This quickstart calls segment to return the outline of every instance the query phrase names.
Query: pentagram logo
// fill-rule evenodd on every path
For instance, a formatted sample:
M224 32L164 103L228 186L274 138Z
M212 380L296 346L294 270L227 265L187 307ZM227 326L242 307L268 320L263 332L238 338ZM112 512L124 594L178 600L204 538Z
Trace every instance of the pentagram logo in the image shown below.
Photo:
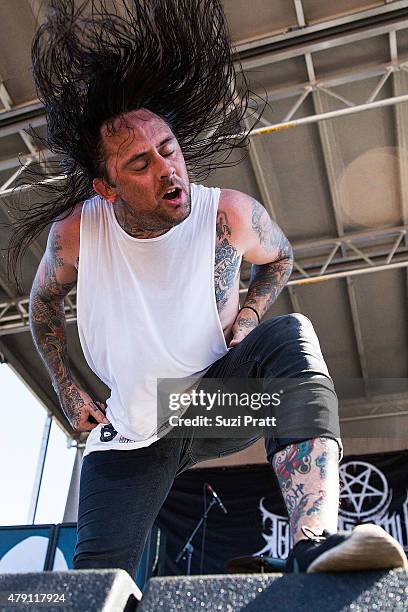
M390 504L393 491L389 491L387 480L381 471L373 465L362 461L352 461L342 465L340 469L340 480L341 484L340 499L340 515L360 519L366 519L375 515L382 514L386 512Z

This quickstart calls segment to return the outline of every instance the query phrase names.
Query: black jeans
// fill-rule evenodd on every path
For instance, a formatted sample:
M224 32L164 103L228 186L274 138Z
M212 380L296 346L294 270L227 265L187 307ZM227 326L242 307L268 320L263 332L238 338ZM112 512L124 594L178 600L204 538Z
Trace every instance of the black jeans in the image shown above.
M97 568L124 568L134 577L148 533L177 475L201 461L230 454L248 447L260 437L259 433L247 438L197 438L191 429L178 437L165 436L150 446L134 450L113 450L92 452L84 458L81 475L77 536L74 564L74 569ZM337 439L340 449L337 409L337 399L311 322L304 315L292 314L273 318L259 325L244 340L211 366L202 381L205 385L205 378L249 377L262 379L266 388L271 388L275 379L293 380L293 385L287 385L286 401L279 407L279 417L284 435L271 431L264 436L268 459L271 460L275 452L294 442L322 436ZM330 383L331 392L323 382Z

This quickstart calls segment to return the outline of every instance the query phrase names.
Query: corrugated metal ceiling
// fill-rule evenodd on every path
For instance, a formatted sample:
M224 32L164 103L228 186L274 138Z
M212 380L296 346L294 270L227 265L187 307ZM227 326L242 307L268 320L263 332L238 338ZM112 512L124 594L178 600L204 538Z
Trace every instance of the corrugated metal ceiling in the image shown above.
M387 409L404 411L405 389L408 367L406 300L407 296L407 272L405 266L355 275L349 271L376 268L385 262L400 234L401 239L388 263L407 261L408 242L406 235L408 191L407 158L408 103L369 110L253 137L249 157L237 167L215 172L207 184L247 191L263 203L295 246L296 260L304 274L298 270L267 316L294 311L304 312L313 321L334 380L358 379L357 392L342 391L342 413L349 416L360 409L368 415L373 397L385 392L378 379L397 378ZM381 78L385 83L374 100L384 100L408 93L408 74L404 65L408 58L408 2L371 2L343 0L334 3L323 0L224 0L224 4L234 42L239 49L251 87L261 94L266 90L271 100L263 121L270 126L283 122L306 87L311 89L293 116L295 120L367 103ZM43 114L35 104L35 93L30 74L29 44L44 5L38 0L0 0L0 73L3 86L0 92L0 186L17 170L18 156L31 153L18 130L28 123L28 110L37 117ZM26 302L9 303L15 292L5 278L4 258L0 266L0 350L68 431L68 425L59 408L44 369L35 353L26 323ZM68 325L69 354L79 382L102 400L107 392L85 364L74 322ZM24 291L28 291L46 240L45 234L27 255L24 266ZM329 277L323 282L299 283L324 265L336 239L351 238L351 248L343 241L325 270ZM1 197L0 222L7 219L7 206L13 196L8 192ZM67 306L67 315L75 319L75 295ZM364 234L355 251L352 243L356 232ZM360 404L347 405L349 395L359 397ZM244 268L242 276L244 290L249 271ZM315 242L326 241L319 250ZM3 229L2 242L7 238Z

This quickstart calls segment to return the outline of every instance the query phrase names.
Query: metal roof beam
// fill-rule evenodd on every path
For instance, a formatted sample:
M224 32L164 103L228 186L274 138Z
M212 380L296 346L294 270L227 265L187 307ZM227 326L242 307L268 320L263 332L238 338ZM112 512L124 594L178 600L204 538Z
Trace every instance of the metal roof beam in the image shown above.
M253 138L256 136L277 132L307 124L318 123L326 120L357 113L373 109L400 104L408 101L408 94L398 96L384 99L364 104L360 104L330 112L321 113L286 122L279 123L255 129L251 132L250 137ZM0 190L0 196L13 195L22 191L33 189L32 185L24 185L14 189ZM43 180L40 185L45 185L50 182L60 181L64 179L63 175Z
M407 165L408 137L408 110L406 105L399 105L394 107L394 115L397 148L398 152L398 164L400 189L401 211L402 220L404 224L408 223L408 169ZM408 88L408 73L404 70L400 69L396 69L393 73L392 87L394 96ZM395 33L390 33L389 38L390 57L393 62L398 62L398 52L397 41ZM405 291L408 300L408 267L405 272ZM405 245L408 246L407 236L405 234Z
M383 65L362 71L354 71L348 74L329 79L316 80L315 75L309 72L309 82L299 84L279 90L275 89L271 91L267 90L267 94L270 101L302 95L307 87L311 85L328 88L335 87L347 83L364 80L377 76L386 75L389 69L398 67L391 64L384 67ZM17 109L6 113L0 113L0 137L15 134L30 127L38 127L46 124L46 119L41 102L27 107L27 114L30 114L31 109L39 109L43 112L39 115L18 121L12 121L17 115ZM0 161L0 171L6 169L14 167L18 164L18 157L12 158ZM22 107L19 112L24 113L26 108ZM305 57L310 59L310 54L306 54ZM52 155L48 151L46 155Z
M260 153L256 142L252 141L249 146L249 158L251 167L255 177L255 181L263 203L271 218L276 221L276 211L273 197L268 187L260 159ZM241 278L240 283L240 294L248 291L248 284L245 284ZM248 131L249 127L248 119L244 118L245 127Z
M34 128L46 125L47 121L45 115L39 116L32 119L25 119L10 123L2 125L0 120L0 137L9 136L32 127Z
M32 160L31 160L29 156L24 163L20 165L20 167L2 184L0 188L0 192L3 191L7 190L17 179L24 170L28 167Z
M356 22L359 23L370 20L375 22L381 19L386 19L402 10L405 13L407 6L406 0L391 0L393 6L381 6L366 10L356 12L332 19L326 20L313 25L309 25L302 31L296 29L282 32L278 34L274 33L269 36L263 36L254 40L238 43L236 47L238 54L242 55L260 48L264 48L272 44L276 44L297 39L303 34L304 36L332 30L334 28L340 28Z
M250 133L252 138L259 135L277 132L308 124L316 123L365 111L378 108L386 107L408 102L408 94L397 96L362 104L358 104L333 111L319 113L286 122L284 121L265 127L256 128Z
M408 233L408 226L362 232L335 238L296 243L292 244L295 257L295 269L288 284L289 287L302 284L317 282L334 278L340 278L408 266L408 248L403 239ZM0 302L0 336L29 331L28 314L29 297L25 296L17 298L10 296L11 299ZM65 311L67 324L76 322L76 291L74 288L65 299ZM240 289L241 294L247 292L247 286L241 282ZM296 306L297 311L301 311L298 302ZM291 300L295 294L291 292Z
M400 0L388 5L356 13L321 23L250 42L237 45L237 52L243 60L245 69L256 68L261 65L292 58L296 55L303 55L340 44L347 44L371 37L393 32L408 27L408 8L405 0ZM40 101L36 100L12 109L11 99L7 106L12 110L0 112L0 135L9 135L28 128L46 125L46 119L43 106ZM338 32L340 27L342 32L329 40L314 41L313 45L292 47L311 35L323 34L327 37L329 33ZM300 26L305 20L301 0L294 0ZM283 44L290 47L283 55L278 53ZM249 52L259 56L249 60L244 57ZM267 46L270 54L266 57L263 52ZM353 33L349 32L350 28L356 29ZM17 117L21 118L19 122L14 121Z
M340 238L344 236L344 229L341 200L337 185L337 178L344 170L344 164L337 145L333 123L329 121L318 123L318 130L329 187L330 196L337 232ZM350 276L346 276L346 288L359 361L366 396L370 398L369 377L368 368L360 319L359 315L354 281ZM313 102L317 113L323 113L328 111L327 98L320 90L313 92ZM372 102L384 85L390 73L382 77L370 97L368 102ZM359 249L351 244L348 245L370 265L374 262ZM344 256L346 251L346 246L343 242L340 247Z
M39 151L38 151L33 155L23 155L16 157L0 160L0 172L7 170L11 170L23 165L28 161L33 162L41 163L57 156L49 150L44 149Z
M330 200L334 216L337 232L340 238L344 236L344 226L341 212L342 208L337 186L337 178L344 169L344 165L336 141L333 122L322 122L318 124L318 132L329 186ZM358 310L356 294L353 279L348 276L346 278L346 285L352 323L363 381L365 394L369 399L370 395L368 369L360 320ZM318 90L313 92L313 102L317 113L322 113L327 112L326 97ZM355 252L360 255L369 265L373 265L371 261L361 250L354 247ZM346 254L346 245L342 242L340 246L343 256ZM380 89L378 85L373 93L377 94ZM380 82L381 86L385 83L384 76ZM329 93L328 89L323 92ZM353 246L350 242L348 246ZM334 250L331 255L334 256Z
M27 120L41 116L45 116L44 105L37 99L35 99L30 101L14 105L11 109L0 110L0 127L13 123L16 119Z
M389 270L408 267L408 259L405 258L400 260L389 263L376 263L371 266L363 265L358 263L353 267L347 267L342 270L333 270L329 269L323 274L317 273L309 274L304 270L295 262L295 270L287 284L288 287L300 285L312 284L340 278L348 278L359 275L364 274L380 272ZM15 303L22 300L13 299L8 302L2 302L0 305L0 337L17 333L25 332L29 332L28 317L20 311ZM70 306L66 305L66 309L70 314L66 315L67 324L74 323L77 316L73 314ZM247 292L247 287L241 287L238 293L243 294ZM6 308L10 303L10 308Z
M393 6L380 7L372 12L370 16L364 16L363 12L319 24L298 29L274 36L237 45L237 53L244 70L249 70L288 59L349 44L397 31L408 27L408 8L405 1L395 2Z
M304 28L307 24L306 23L303 5L302 0L294 0L294 4L296 13L297 21L300 28Z
M43 249L37 240L33 240L28 246L27 250L34 258L39 263L43 255ZM3 206L2 211L6 218L8 223L12 225L15 221L8 210L7 206ZM0 189L0 197L5 194L9 193L13 193L13 188L8 188L3 191L3 193ZM18 191L22 188L16 187L18 188L14 188L15 191Z
M299 313L303 313L298 294L296 290L293 286L287 286L287 289L292 309L293 312Z
M398 69L398 65L390 64L386 65L382 64L381 66L371 67L364 70L354 70L332 78L325 78L317 80L314 73L308 71L309 77L309 81L287 87L280 88L266 89L266 93L269 101L285 99L292 97L298 96L309 86L315 87L320 86L328 88L334 88L346 84L363 81L375 77L380 77L384 75L388 69ZM304 58L311 57L308 53Z
M276 212L273 198L268 188L260 159L259 144L252 140L249 147L249 157L252 169L254 173L257 187L266 209L272 218L276 221ZM245 122L246 130L248 130L248 124L246 119Z
M10 110L12 107L12 101L1 77L0 75L0 99L3 105L6 110Z
M13 107L14 105L11 97L0 75L0 98L7 112L13 111ZM30 135L25 132L25 131L20 129L18 132L24 144L28 150L31 155L33 155L38 152L37 148L34 143Z
M406 104L395 106L394 112L396 128L396 136L399 155L399 168L401 193L402 211L402 219L404 224L408 223L408 166L407 162L408 140L408 108ZM408 72L401 70L397 70L394 72L392 85L394 94L397 95L401 92L408 89Z

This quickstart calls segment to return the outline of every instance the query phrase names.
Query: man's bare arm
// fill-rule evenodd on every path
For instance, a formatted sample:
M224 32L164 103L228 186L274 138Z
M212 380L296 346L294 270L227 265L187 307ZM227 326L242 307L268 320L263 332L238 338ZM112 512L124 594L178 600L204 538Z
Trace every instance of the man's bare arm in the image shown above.
M36 274L30 295L30 328L36 347L48 370L55 391L59 393L60 389L70 385L73 381L69 366L66 341L66 328L64 308L64 299L68 293L76 285L77 269L65 259L62 253L61 237L58 226L54 223L48 238L47 248Z
M38 268L30 294L30 328L35 345L50 375L52 383L64 411L73 428L79 431L87 431L96 426L87 421L90 415L99 422L103 422L104 416L88 395L77 387L73 379L70 369L67 349L66 334L66 322L64 308L64 298L76 283L77 278L76 259L72 256L75 250L71 246L70 241L63 238L64 228L68 224L60 221L52 226L48 239L47 248Z
M293 253L290 243L278 225L274 223L263 206L253 198L241 192L234 190L223 190L223 208L227 211L232 222L237 252L240 252L245 260L253 264L248 292L242 308L238 314L233 326L233 338L229 346L234 346L242 340L258 323L257 312L260 319L276 300L289 278L293 267Z
M288 240L276 223L272 221L265 209L259 202L252 198L252 215L251 222L253 231L257 238L256 244L251 244L244 254L244 259L253 264L248 292L244 305L251 306L257 310L260 318L264 315L276 300L289 279L293 266L293 250Z

